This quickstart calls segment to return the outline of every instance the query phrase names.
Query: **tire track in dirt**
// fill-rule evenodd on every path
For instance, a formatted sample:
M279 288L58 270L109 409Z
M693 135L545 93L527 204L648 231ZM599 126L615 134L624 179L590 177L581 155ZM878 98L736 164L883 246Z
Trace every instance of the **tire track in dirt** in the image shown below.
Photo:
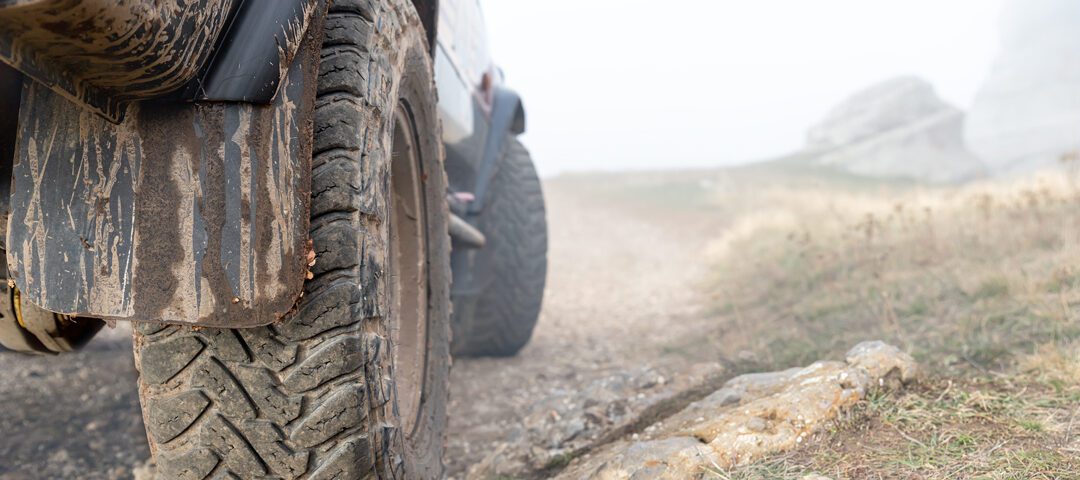
M450 437L447 461L451 475L477 477L526 474L557 467L571 454L621 429L639 413L722 372L720 364L695 364L677 355L666 355L659 346L693 331L702 320L703 293L696 286L708 269L700 254L706 239L694 228L674 217L657 217L612 201L598 200L576 186L555 180L546 183L550 237L548 290L533 341L514 359L456 359L452 373Z

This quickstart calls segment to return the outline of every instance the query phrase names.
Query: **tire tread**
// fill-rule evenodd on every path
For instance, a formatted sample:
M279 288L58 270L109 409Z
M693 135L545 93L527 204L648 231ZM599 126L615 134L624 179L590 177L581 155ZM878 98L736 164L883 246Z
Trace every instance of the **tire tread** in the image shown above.
M511 356L517 354L529 341L539 317L546 280L547 266L547 231L545 205L540 181L528 151L516 137L509 137L503 157L491 186L490 201L480 218L480 227L487 237L489 252L479 252L490 257L491 280L475 300L475 310L466 318L454 317L453 354L461 356Z
M400 456L391 453L399 439L388 403L389 367L379 301L384 295L380 259L386 247L379 234L385 209L384 190L378 187L390 169L380 155L374 127L388 124L389 96L372 96L387 85L372 82L393 77L390 58L394 32L386 27L416 14L404 0L334 0L326 20L313 122L311 236L317 259L298 312L278 325L241 330L142 325L135 328L136 363L141 373L140 391L153 454L162 478L397 478L402 470Z

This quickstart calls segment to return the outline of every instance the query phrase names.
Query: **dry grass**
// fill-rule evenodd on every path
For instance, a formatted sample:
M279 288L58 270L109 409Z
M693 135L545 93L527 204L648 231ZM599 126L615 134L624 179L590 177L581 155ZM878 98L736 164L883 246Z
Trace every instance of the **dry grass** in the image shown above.
M922 387L895 397L875 397L804 451L753 465L735 472L713 472L719 478L795 478L812 471L839 478L1080 478L1080 349L1076 340L1080 333L1080 190L1074 174L1055 172L1027 179L950 188L853 182L849 179L798 177L763 169L723 174L695 197L698 207L724 212L723 234L707 248L718 275L707 287L715 302L716 328L662 347L664 352L708 360L718 352L740 371L771 370L839 356L852 345L865 339L881 339L911 351L930 374ZM724 188L723 175L736 178Z
M734 348L763 367L782 367L839 355L853 343L873 336L900 345L936 369L971 368L988 372L1010 366L1016 354L1030 353L1042 345L1080 336L1077 308L1080 296L1080 192L1066 175L1055 175L1008 184L983 184L957 189L906 189L881 193L810 188L763 192L759 208L737 218L710 249L718 265L717 278L711 288L718 312L726 320L710 341L730 353Z
M691 336L658 346L660 353L695 361L720 361L732 366L735 373L774 370L841 356L850 346L867 339L880 339L900 346L918 359L928 374L920 386L892 396L875 395L803 450L728 472L709 472L710 478L797 478L814 471L833 478L1080 478L1080 184L1075 166L1031 178L954 187L930 187L901 182L884 183L778 165L761 165L736 170L627 175L598 182L589 175L562 181L579 181L600 200L638 207L646 215L661 214L673 229L713 232L705 251L717 274L703 287L713 300L712 326Z
M717 472L717 478L747 479L798 478L811 471L834 478L867 478L942 479L971 478L1003 479L1010 478L1080 478L1080 442L1072 430L1080 393L1074 388L1060 391L1037 383L1030 383L1023 377L988 380L931 380L916 388L892 396L881 394L871 395L867 402L835 423L831 430L819 435L804 449L748 466L732 472Z

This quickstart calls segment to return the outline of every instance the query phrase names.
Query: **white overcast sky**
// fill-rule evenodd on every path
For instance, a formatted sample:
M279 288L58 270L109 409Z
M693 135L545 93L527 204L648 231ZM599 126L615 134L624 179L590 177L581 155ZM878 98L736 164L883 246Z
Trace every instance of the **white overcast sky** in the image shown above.
M523 95L529 119L525 140L544 175L573 170L643 169L727 165L772 157L795 150L802 144L805 130L841 99L868 85L898 75L918 75L931 81L945 99L965 109L970 103L990 65L997 46L997 23L1001 0L482 0L496 62L505 69L509 85Z

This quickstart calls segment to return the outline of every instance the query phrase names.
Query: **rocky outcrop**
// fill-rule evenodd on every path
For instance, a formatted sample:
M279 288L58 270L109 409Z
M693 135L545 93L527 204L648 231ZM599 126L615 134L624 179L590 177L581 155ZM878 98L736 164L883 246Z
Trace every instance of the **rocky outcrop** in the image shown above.
M857 175L878 178L901 178L938 183L958 182L982 175L985 170L982 162L965 148L963 141L964 114L938 97L931 85L924 80L912 77L901 77L880 83L854 95L833 109L822 122L811 128L807 136L806 151L815 153L811 157L813 163Z
M807 147L811 149L829 149L852 145L879 135L917 122L947 110L956 110L938 97L929 83L916 77L899 77L879 83L853 95L831 110L821 122L810 129L807 135Z
M826 361L781 372L745 375L728 381L724 387L669 418L651 427L636 439L613 443L575 462L561 474L559 478L594 478L606 480L698 478L706 472L738 466L772 454L794 448L819 431L842 412L864 398L868 390L875 387L894 388L913 380L917 374L917 367L911 356L881 342L864 342L849 351L844 362Z
M493 425L490 434L500 437L502 441L494 442L482 460L470 466L464 475L465 479L528 478L559 465L580 452L608 442L611 437L630 430L654 417L672 413L679 409L668 405L685 405L689 393L696 398L716 388L726 376L724 367L716 363L700 363L678 372L644 366L610 372L602 377L582 382L574 388L521 391L520 396L535 396L526 404L522 404L512 425Z
M1080 17L1080 2L1073 0L1008 0L1001 19L1000 51L970 110L965 127L965 136L968 146L985 161L994 173L1026 172L1056 163L1064 157L1080 150L1080 69L1076 60L1080 57L1080 37L1076 33L1076 19Z

